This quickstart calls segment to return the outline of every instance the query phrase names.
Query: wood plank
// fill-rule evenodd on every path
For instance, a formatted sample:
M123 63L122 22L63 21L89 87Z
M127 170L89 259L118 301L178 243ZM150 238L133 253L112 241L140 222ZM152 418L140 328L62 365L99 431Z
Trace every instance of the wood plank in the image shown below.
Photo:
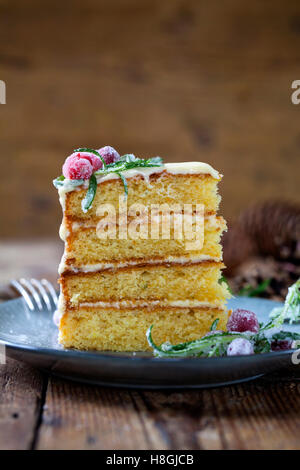
M236 386L217 389L176 392L129 391L88 386L51 379L46 398L46 405L37 439L37 448L42 449L187 449L300 449L297 433L300 423L300 387L297 383L299 374L289 382L291 375L285 372L266 377L257 381Z
M260 450L269 449L300 449L298 434L300 422L300 401L299 388L294 382L290 383L283 382L283 378L279 373L277 382L273 380L273 375L256 381L235 386L216 389L204 392L206 405L205 418L209 424L208 433L206 427L197 434L200 447L207 449L256 449ZM214 422L210 422L212 415Z
M40 415L40 409L42 401L43 379L41 373L25 365L13 360L8 359L6 365L0 365L0 450L6 450L17 449L15 450L30 449L34 443L36 429Z
M150 420L145 427L144 417L140 415L131 391L94 387L60 380L55 378L51 378L47 392L44 412L37 438L37 449L154 449L161 445L163 449L167 447L162 438L160 432Z

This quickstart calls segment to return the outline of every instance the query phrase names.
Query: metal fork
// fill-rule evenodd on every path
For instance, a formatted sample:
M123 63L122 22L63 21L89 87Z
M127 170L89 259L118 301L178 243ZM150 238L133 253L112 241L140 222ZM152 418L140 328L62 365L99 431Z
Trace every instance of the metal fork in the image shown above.
M13 288L19 292L24 299L28 307L32 311L36 310L41 311L45 310L52 311L57 308L58 301L58 297L53 285L46 279L37 280L33 278L29 279L22 278L18 280L11 280L10 284Z

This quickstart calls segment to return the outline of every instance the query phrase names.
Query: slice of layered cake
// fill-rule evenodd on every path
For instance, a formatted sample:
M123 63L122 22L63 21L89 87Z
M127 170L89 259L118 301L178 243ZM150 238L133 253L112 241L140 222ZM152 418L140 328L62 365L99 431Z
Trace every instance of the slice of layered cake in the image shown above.
M227 228L224 219L217 215L220 198L216 188L222 176L209 165L201 162L163 164L160 158L140 159L131 154L121 157L112 147L105 147L97 151L89 149L77 149L66 161L63 167L63 175L55 180L63 210L63 218L60 235L65 242L65 251L59 268L61 291L59 305L59 340L66 347L119 351L142 351L150 349L146 337L146 330L153 324L153 338L157 344L168 341L175 343L193 340L208 332L213 322L219 318L218 330L225 327L227 319L225 302L229 295L226 285L221 282L222 252L220 242L221 234Z

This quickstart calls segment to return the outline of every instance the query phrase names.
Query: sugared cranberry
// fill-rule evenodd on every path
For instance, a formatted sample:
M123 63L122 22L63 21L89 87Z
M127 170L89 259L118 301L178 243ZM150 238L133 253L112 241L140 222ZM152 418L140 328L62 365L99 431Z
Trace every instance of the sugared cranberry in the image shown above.
M274 351L287 350L292 349L292 340L288 339L284 339L286 340L275 340L271 342L271 347L272 351Z
M235 338L229 345L227 349L227 354L228 356L232 356L247 355L254 354L254 351L252 343L248 340L243 338Z
M228 320L227 325L227 330L233 332L242 332L249 331L254 333L258 333L259 329L259 323L257 317L255 313L247 310L239 309L235 309L232 313Z
M89 160L84 158L80 158L75 155L70 155L66 160L63 166L63 174L66 178L74 180L81 179L85 180L90 178L93 172L93 167Z
M109 146L105 146L97 150L104 159L107 165L115 162L119 160L120 159L120 155L119 154L113 147Z
M100 169L103 165L103 164L100 158L96 155L92 153L88 152L82 152L78 153L72 154L75 155L79 158L83 158L88 160L91 164L93 168L93 171L96 171Z

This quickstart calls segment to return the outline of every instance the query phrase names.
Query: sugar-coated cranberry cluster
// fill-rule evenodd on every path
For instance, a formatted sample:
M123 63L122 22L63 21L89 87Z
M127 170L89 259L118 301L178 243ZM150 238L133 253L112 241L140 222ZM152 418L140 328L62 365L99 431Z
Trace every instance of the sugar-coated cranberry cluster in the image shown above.
M240 333L248 331L254 333L258 333L260 328L259 323L257 317L255 313L247 310L241 309L237 309L233 311L227 322L227 331ZM227 349L227 355L232 356L254 354L253 344L248 339L242 338L235 338L229 345ZM280 340L272 341L271 348L274 351L291 349L292 345L292 341L287 339L288 340Z
M86 180L91 177L92 173L102 168L103 163L99 157L93 153L84 151L80 152L75 152L68 157L65 162L62 169L64 177L73 180L79 179ZM102 156L106 164L110 164L115 162L120 159L120 155L113 147L109 146L105 146L96 151Z

